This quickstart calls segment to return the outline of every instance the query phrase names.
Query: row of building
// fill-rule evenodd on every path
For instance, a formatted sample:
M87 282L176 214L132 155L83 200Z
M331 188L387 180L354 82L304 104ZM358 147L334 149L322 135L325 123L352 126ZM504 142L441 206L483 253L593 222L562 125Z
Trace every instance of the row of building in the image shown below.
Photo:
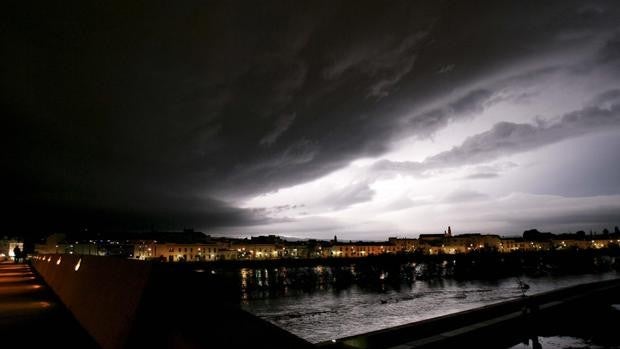
M356 241L340 242L335 235L331 241L317 240L289 241L274 235L254 237L247 239L217 238L192 231L169 233L125 234L98 236L76 239L58 233L48 237L46 242L34 246L37 254L62 253L86 255L119 256L143 260L157 260L173 262L186 261L243 260L295 258L335 258L344 257L351 258L385 254L409 253L438 254L458 254L479 251L494 251L506 253L517 251L540 251L570 249L597 249L620 246L620 232L603 235L568 234L558 235L527 230L522 238L507 238L489 234L467 234L453 235L450 227L442 234L422 234L417 238L400 238L394 237L382 242Z

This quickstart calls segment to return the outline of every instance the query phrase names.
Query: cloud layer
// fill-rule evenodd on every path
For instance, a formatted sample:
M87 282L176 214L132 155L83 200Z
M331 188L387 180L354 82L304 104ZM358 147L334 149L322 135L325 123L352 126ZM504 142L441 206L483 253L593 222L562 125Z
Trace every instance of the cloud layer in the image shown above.
M363 158L378 162L373 169L347 179L315 202L328 213L358 209L382 199L378 173L386 171L403 175L481 164L512 154L531 152L543 146L617 126L618 91L611 86L620 73L618 23L620 8L615 1L536 3L482 1L473 3L416 2L402 1L389 4L353 2L289 4L273 1L256 3L191 1L177 4L157 0L146 5L112 1L107 3L70 2L60 8L46 2L25 2L8 9L2 37L2 73L0 79L4 148L3 172L7 177L7 197L12 200L7 225L20 229L30 216L46 217L38 230L65 226L154 227L213 229L279 224L282 217L243 204L251 199L315 181L347 168ZM557 108L558 119L535 123L530 118L556 111L532 106L534 113L487 116L490 111L541 102L540 91L547 82L579 76L581 82L561 93L590 102L568 110ZM404 139L431 145L426 160L394 159L387 156ZM457 136L465 141L442 149L436 135L457 125L465 125ZM501 171L458 174L472 182L491 180ZM380 227L383 223L371 222L364 226Z
M421 174L429 170L456 167L487 162L517 153L526 152L540 147L587 134L593 132L620 128L620 90L614 89L598 95L584 108L564 114L556 120L549 122L541 121L537 124L523 124L508 122L500 122L494 125L490 130L468 137L463 143L448 150L432 156L421 162L397 162L386 160L379 161L373 167L378 171L394 171L400 173ZM484 173L469 178L492 177L492 173Z

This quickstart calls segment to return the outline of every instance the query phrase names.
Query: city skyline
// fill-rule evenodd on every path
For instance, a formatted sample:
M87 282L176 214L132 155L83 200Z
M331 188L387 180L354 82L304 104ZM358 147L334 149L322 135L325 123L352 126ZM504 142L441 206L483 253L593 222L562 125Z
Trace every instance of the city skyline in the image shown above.
M328 6L317 4L190 2L169 6L164 2L142 5L73 3L56 9L53 4L15 4L3 35L2 103L5 117L7 195L6 230L26 233L84 229L137 230L177 230L189 227L218 236L235 236L242 232L283 235L295 238L329 239L336 233L344 240L381 240L396 233L441 233L449 223L458 233L517 234L531 228L558 233L610 229L620 222L620 120L620 7L613 1L499 4L490 0L473 3L428 2L381 4L346 2Z

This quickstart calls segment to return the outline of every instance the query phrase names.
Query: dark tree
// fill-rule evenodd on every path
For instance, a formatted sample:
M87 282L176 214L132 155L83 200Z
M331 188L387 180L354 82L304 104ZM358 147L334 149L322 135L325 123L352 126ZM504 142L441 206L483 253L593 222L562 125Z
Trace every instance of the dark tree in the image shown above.
M609 235L609 231L606 227L604 230L603 228L603 235L607 236Z
M524 231L523 236L524 239L529 240L535 240L539 238L540 234L540 232L536 229L532 229Z

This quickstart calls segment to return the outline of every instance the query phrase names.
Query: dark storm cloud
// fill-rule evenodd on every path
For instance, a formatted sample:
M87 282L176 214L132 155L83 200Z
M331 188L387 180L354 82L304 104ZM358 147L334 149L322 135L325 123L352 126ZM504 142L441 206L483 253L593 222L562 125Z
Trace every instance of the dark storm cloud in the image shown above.
M67 2L60 6L47 2L25 1L3 11L1 85L6 159L3 165L15 214L14 225L50 210L56 212L86 212L111 212L97 221L114 222L116 216L139 223L166 212L177 225L195 224L198 228L258 221L255 213L233 208L235 200L315 179L360 158L382 154L395 138L413 135L427 137L457 116L477 113L497 91L475 89L450 105L424 112L425 103L468 86L470 82L526 58L563 47L559 34L588 29L589 38L608 33L617 24L618 10L614 2L595 2L588 11L580 1L501 4L491 1L453 3L435 1L382 3L336 2L324 6L318 3L256 2ZM366 187L342 200L349 203L371 195ZM520 125L505 125L493 132L519 133ZM608 57L613 57L614 45L610 40ZM415 115L402 126L404 115Z
M13 230L29 232L41 231L46 232L64 230L80 230L90 228L109 230L145 231L154 229L163 230L174 230L205 226L216 227L233 225L238 226L246 226L273 223L274 219L266 218L266 212L236 208L219 201L211 199L202 199L168 198L164 200L160 197L150 202L142 197L138 202L117 203L113 206L94 201L89 203L62 202L62 192L52 201L43 202L37 197L36 204L21 208L19 200L4 211L7 217L19 218L18 225L9 219L8 226ZM28 209L27 215L21 210Z
M600 51L598 57L602 62L607 63L613 63L617 64L620 63L620 32L616 32L607 40L605 44Z
M443 107L433 109L411 117L408 122L407 128L413 130L422 137L430 135L434 133L445 126L456 118L468 117L474 114L482 112L492 101L493 92L485 89L477 89L469 92Z
M369 201L374 197L375 193L366 182L362 181L348 185L339 190L336 190L326 196L327 197L323 200L324 204L332 209L337 210L346 208L354 204Z
M610 229L620 221L620 205L616 204L609 204L603 206L580 208L578 210L567 208L561 212L546 212L543 216L522 215L514 214L510 216L499 215L492 217L484 217L488 219L497 219L504 220L514 226L522 227L529 226L552 230L567 229L574 232L577 228L586 230L607 228Z
M396 162L388 160L382 160L373 165L374 169L380 172L384 171L417 174L429 170L488 162L512 154L529 151L550 144L589 133L603 131L620 127L620 90L614 89L600 94L593 99L590 104L581 109L563 115L558 120L549 123L541 121L537 124L524 124L508 122L501 122L496 124L489 130L467 138L462 144L451 149L430 157L421 162Z
M268 146L276 142L279 137L289 128L295 119L296 115L294 112L289 114L285 114L280 117L277 121L274 129L266 135L260 140L260 145L264 145Z

